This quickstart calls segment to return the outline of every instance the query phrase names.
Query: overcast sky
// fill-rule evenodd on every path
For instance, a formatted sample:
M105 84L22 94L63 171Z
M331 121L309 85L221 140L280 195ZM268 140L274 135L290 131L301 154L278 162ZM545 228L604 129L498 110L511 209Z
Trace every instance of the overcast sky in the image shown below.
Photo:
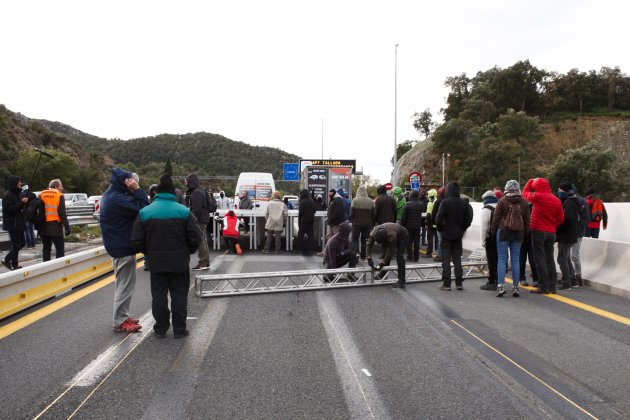
M445 106L444 78L465 72L471 77L496 65L503 68L528 58L535 67L562 72L575 68L585 71L617 66L626 74L630 72L630 2L599 0L464 1L340 0L118 1L22 0L0 2L0 104L31 117L62 122L99 137L128 139L167 133L209 132L254 145L274 146L308 159L316 159L323 158L355 159L365 173L384 182L389 181L394 144L394 106L395 44L398 44L397 142L421 139L412 126L412 115L427 108L440 120L439 110Z

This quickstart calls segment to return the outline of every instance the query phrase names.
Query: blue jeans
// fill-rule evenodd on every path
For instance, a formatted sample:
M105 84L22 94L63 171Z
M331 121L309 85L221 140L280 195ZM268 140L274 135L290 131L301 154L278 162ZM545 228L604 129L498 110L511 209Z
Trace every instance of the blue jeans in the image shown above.
M24 222L25 232L26 246L30 247L34 247L35 245L35 238L34 227L33 222L27 221Z
M439 258L443 258L442 247L441 245L442 241L442 233L436 230L437 236L437 254Z
M599 238L600 228L588 228L588 226L585 230L585 234L584 237Z
M496 235L498 258L498 265L497 269L498 285L504 286L506 271L508 248L510 253L512 273L513 283L514 286L518 286L520 278L520 250L522 241L512 240L514 241L500 241L500 229L498 229Z

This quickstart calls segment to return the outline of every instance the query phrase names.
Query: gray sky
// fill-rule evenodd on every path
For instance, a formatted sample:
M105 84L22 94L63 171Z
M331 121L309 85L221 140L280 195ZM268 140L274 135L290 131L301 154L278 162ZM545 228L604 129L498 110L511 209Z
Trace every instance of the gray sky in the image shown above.
M0 2L0 103L27 116L63 122L96 136L126 139L168 133L211 132L254 145L273 146L309 159L322 158L322 118L324 158L355 159L365 173L384 182L389 180L394 143L394 45L398 43L398 142L420 138L411 125L413 113L429 108L437 121L447 93L443 86L445 78L465 72L470 76L496 65L503 68L528 58L535 67L564 72L576 67L583 71L618 66L627 74L630 70L630 32L628 22L630 3L622 0L526 1L468 1L336 0L124 1L22 0Z

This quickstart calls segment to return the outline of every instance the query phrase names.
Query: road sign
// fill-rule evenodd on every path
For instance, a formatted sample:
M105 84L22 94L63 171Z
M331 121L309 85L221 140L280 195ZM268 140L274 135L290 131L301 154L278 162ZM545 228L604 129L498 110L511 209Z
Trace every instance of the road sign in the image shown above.
M422 175L417 172L413 172L409 175L408 179L411 186L411 190L415 191L419 191L420 190L420 186L422 179Z
M393 187L392 183L386 183L384 186L387 191L391 191L393 188Z
M283 179L286 181L299 181L299 164L297 163L284 163L283 170L284 168Z

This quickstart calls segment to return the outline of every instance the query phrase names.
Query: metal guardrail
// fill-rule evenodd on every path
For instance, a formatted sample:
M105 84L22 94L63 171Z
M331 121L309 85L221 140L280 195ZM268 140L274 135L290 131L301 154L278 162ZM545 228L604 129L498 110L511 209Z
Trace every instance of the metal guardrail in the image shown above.
M195 294L199 297L218 297L255 294L344 288L389 285L397 281L397 266L387 266L380 272L374 271L368 267L287 271L282 272L244 273L208 275L195 275ZM441 264L406 264L406 283L432 282L442 280L442 268ZM463 262L464 274L463 279L473 279L488 278L481 270L487 264L483 262Z
M0 274L0 320L49 298L62 294L69 290L108 272L112 271L112 263L109 255L102 246L77 253L62 258L36 264L16 270Z
M93 217L94 209L93 204L88 206L75 206L67 208L67 215L70 226L79 226L91 224L98 224L98 220ZM0 242L9 242L9 237L8 233L0 228ZM0 227L2 222L2 216L0 213Z

